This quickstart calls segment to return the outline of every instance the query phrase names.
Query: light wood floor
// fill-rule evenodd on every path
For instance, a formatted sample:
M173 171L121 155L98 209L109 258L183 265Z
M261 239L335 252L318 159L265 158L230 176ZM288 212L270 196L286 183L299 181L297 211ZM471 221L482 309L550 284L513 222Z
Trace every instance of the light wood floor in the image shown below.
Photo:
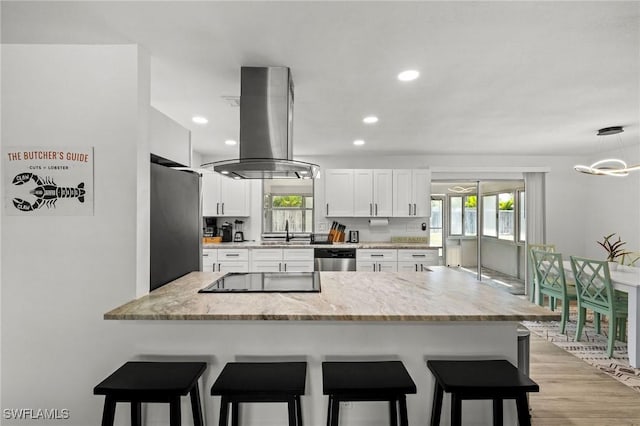
M640 425L640 394L570 354L541 338L531 333L530 377L540 385L540 393L530 393L530 406L532 410L532 425L582 425L597 426Z

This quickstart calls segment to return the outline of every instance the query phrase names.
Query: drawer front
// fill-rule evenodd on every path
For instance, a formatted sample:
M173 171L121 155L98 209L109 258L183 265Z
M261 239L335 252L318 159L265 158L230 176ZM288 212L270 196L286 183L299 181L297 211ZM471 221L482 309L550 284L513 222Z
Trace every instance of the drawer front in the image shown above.
M313 272L314 269L313 260L307 261L288 261L283 263L283 267L285 272Z
M285 261L289 261L293 260L298 261L310 261L313 265L314 253L314 249L283 249L283 258Z
M217 261L217 249L203 249L202 254L202 271L212 271L213 266Z
M356 270L364 272L397 272L397 262L393 261L358 261L356 264Z
M224 272L222 273L233 272L240 272L238 273L248 272L249 268L248 266L248 262L240 262L226 261L222 261L217 264L218 272Z
M423 263L433 265L437 265L439 260L438 251L437 249L429 250L404 250L400 249L402 250L398 250L398 261L408 262Z
M248 261L248 249L218 249L218 262L229 261Z
M282 260L283 254L283 249L273 249L251 249L251 255L252 261L278 261Z
M252 261L251 266L251 272L282 272L283 268L283 263L280 261Z
M397 250L393 249L358 249L356 252L357 261L365 261L369 260L374 261L397 261Z
M423 272L428 271L428 265L424 263L418 262L398 262L398 272Z

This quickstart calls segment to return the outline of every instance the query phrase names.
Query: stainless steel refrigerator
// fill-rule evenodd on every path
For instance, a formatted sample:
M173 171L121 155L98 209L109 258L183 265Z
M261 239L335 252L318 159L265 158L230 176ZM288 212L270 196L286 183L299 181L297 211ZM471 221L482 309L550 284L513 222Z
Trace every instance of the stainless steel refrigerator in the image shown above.
M153 290L190 272L200 270L202 259L201 251L202 247L201 183L201 176L196 172L173 169L164 165L151 162L150 196L151 201L150 222L150 290Z

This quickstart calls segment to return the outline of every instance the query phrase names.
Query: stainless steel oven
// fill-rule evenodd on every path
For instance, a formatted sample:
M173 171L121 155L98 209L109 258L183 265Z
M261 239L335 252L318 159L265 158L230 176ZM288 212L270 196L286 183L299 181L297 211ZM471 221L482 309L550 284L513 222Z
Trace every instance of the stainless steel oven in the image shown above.
M326 248L314 248L314 271L356 271L356 248L342 248L328 247Z

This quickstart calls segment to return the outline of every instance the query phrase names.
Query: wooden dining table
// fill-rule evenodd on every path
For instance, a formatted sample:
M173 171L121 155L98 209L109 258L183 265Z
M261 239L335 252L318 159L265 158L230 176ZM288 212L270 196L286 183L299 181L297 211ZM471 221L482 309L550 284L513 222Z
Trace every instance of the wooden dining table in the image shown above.
M628 331L627 342L629 362L632 367L640 367L640 316L639 312L640 304L640 267L620 266L614 270L610 270L610 276L614 289L628 293ZM566 260L563 263L563 267L568 276L574 277L570 261Z

